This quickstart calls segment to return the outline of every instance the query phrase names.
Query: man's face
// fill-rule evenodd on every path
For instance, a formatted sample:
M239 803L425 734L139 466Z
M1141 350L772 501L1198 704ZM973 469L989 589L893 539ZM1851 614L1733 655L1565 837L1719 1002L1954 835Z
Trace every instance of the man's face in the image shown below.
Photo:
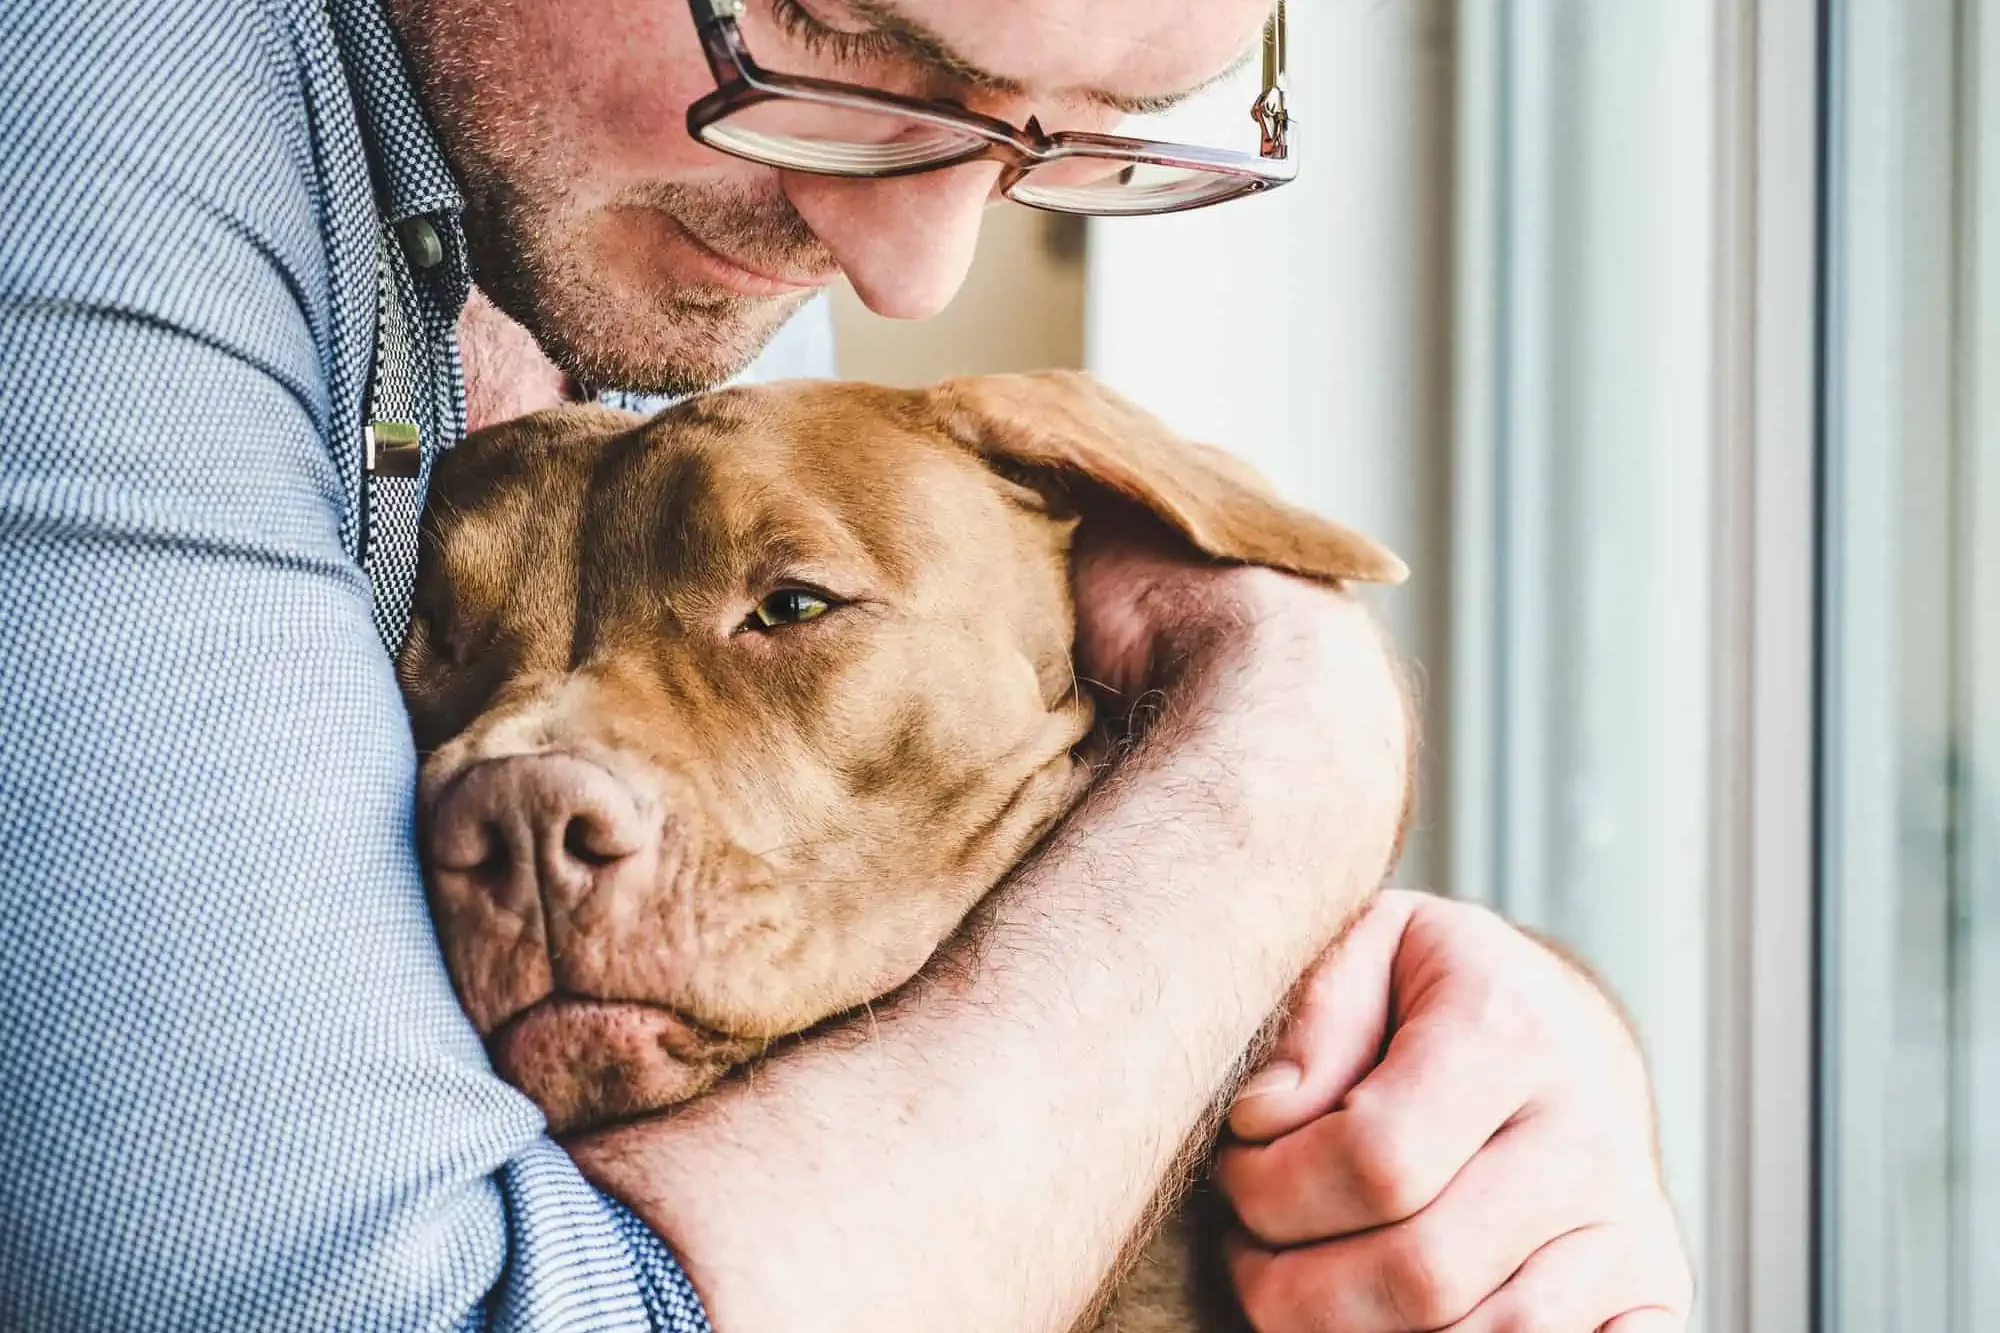
M885 181L846 180L764 168L711 150L687 136L686 107L714 88L685 0L393 0L394 17L468 201L467 223L478 283L565 370L582 381L674 394L706 387L740 370L810 294L844 272L865 304L882 315L919 319L940 310L961 284L1000 168L984 163ZM1034 114L1045 130L1112 128L1128 108L1170 100L1213 79L1253 44L1271 0L751 0L740 22L750 52L764 67L945 100L1019 124ZM956 68L925 57L902 35L915 29Z

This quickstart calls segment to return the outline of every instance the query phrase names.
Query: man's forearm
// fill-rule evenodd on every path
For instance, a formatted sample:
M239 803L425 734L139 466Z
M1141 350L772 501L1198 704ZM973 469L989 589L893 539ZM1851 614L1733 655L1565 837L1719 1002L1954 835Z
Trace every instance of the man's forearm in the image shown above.
M1249 666L1226 661L1192 694L1204 702L1165 724L1022 873L984 905L942 964L872 1015L787 1053L679 1115L602 1133L571 1146L580 1164L675 1244L724 1333L801 1329L1055 1329L1074 1319L1128 1235L1181 1143L1248 1042L1308 961L1384 875L1398 826L1408 752L1393 670L1363 612L1342 602L1319 633Z

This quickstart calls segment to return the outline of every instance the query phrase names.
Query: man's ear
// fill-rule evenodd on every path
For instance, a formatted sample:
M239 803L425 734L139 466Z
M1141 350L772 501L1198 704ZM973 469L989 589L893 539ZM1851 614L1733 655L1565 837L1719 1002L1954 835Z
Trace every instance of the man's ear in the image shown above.
M1079 481L1144 508L1203 554L1222 560L1267 566L1318 580L1399 583L1408 575L1404 563L1380 544L1280 499L1251 467L1220 449L1181 438L1151 414L1079 371L950 378L924 391L951 436L1002 474L1040 489L1070 489ZM1076 496L1087 515L1088 494Z

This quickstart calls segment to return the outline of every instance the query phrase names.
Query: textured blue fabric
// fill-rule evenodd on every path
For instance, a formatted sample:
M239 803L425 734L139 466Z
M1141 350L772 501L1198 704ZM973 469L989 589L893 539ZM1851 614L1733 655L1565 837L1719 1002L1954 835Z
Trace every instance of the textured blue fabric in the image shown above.
M375 322L377 208L434 217L454 259L436 282L432 397L445 424L462 405L448 329L462 249L453 187L372 0L0 0L0 1328L705 1329L705 1316L673 1257L639 1221L582 1179L528 1102L497 1079L451 993L424 908L410 825L416 761L355 548L360 418ZM823 351L824 310L797 336Z

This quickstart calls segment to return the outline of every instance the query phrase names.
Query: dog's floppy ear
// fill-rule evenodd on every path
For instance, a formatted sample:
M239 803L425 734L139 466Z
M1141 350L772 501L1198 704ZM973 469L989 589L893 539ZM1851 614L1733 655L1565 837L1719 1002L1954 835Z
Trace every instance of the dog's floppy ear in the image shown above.
M1315 579L1399 583L1408 575L1404 563L1380 544L1280 499L1251 467L1220 449L1181 438L1155 417L1082 372L1058 371L954 378L940 382L928 391L949 432L999 471L1017 479L1052 473L1058 482L1083 480L1144 508L1209 557L1267 566Z

